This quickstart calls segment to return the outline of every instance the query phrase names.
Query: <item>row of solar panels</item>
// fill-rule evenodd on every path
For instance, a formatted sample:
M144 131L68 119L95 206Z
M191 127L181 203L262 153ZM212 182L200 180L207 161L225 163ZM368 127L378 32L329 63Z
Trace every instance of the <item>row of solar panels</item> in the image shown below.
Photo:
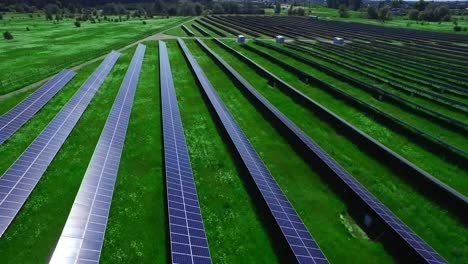
M52 263L79 262L98 262L104 237L108 215L121 154L136 87L145 49L144 45L139 45L136 51L103 130L52 258ZM184 136L177 103L167 51L164 43L160 42L161 96L162 104L166 182L172 263L211 263L211 259ZM4 175L0 179L0 237L14 218L75 125L119 57L118 52L112 52L74 96ZM239 126L231 115L183 41L178 41L205 94L230 138L275 221L291 251L299 263L327 263L326 258L297 213L256 152ZM213 55L227 70L307 148L316 156L355 194L361 198L363 202L395 232L425 261L436 263L446 262L438 254L386 208L303 132L264 98L230 66L200 41L200 45Z
M392 151L380 143L345 121L335 115L323 110L321 106L300 92L291 87L278 82L279 86L294 98L299 100L319 113L324 115L335 124L340 127L340 131L345 132L363 149L370 149L370 151L377 151L379 158L390 167L394 167L398 164L400 168L400 174L406 176L409 182L417 186L423 186L421 191L434 199L463 219L464 211L468 210L468 198L396 153ZM379 116L389 120L394 124L402 126L418 133L418 135L430 138L429 144L434 144L438 143L442 146L447 146L447 151L457 148L432 136L397 118L343 91L337 87L321 80L308 73L293 66L263 51L257 49L248 45L243 47L265 58L297 76L306 83L311 83L334 93L364 108L368 109ZM276 83L276 77L258 65L247 57L227 46L223 45L223 47L257 69L259 73L267 77L271 82Z
M305 263L327 262L326 258L289 202L247 139L219 97L201 68L193 57L182 39L178 41L209 102L210 102L226 132L229 136L243 162L253 179L287 243L298 262ZM209 53L223 68L229 74L251 95L262 109L266 109L282 127L281 129L294 137L294 141L299 143L308 155L315 157L327 171L331 175L335 176L354 198L360 201L363 206L366 222L369 226L376 225L380 221L384 224L386 229L396 237L402 243L405 250L416 259L426 262L435 263L447 263L442 257L397 217L335 161L298 127L263 97L238 73L220 57L206 46L202 41L198 39L199 45ZM278 77L277 81L282 81Z
M128 69L105 125L80 187L59 241L52 257L51 263L98 263L102 245L116 177L134 96L145 51L145 45L139 45ZM117 61L121 53L113 51L109 54L95 71L33 142L30 145L0 179L0 237L2 236L21 208L73 129ZM76 74L65 69L25 100L1 117L1 126L5 141L10 136L42 107Z
M313 83L321 87L326 89L334 94L338 95L339 98L343 98L349 102L372 113L377 115L380 119L391 121L392 125L400 126L402 128L412 133L411 137L419 137L418 140L423 140L424 144L432 146L431 148L437 149L452 160L463 160L458 163L465 163L464 158L468 153L460 148L450 144L445 141L433 136L409 123L401 120L390 114L377 108L366 102L357 98L350 94L340 89L335 86L321 80L304 71L293 66L265 52L248 45L243 47L279 65L288 71L296 75L302 80L307 83Z
M449 126L458 127L463 129L468 127L468 124L436 111L391 92L377 86L367 83L348 74L342 72L333 68L301 56L295 53L256 39L255 43L265 47L267 47L285 55L292 57L304 63L312 66L320 70L341 80L352 83L358 87L368 90L370 93L383 96L404 107L409 107L416 111L429 116L434 117L436 121Z

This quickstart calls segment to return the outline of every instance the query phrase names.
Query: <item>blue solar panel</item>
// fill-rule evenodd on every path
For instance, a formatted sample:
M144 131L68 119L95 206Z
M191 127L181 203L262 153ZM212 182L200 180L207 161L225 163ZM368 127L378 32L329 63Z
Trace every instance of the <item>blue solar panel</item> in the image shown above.
M99 67L40 134L30 145L17 160L5 173L0 179L0 237L2 236L27 199L49 165L74 127L108 74L120 55L118 52L113 52L108 55L104 61Z
M299 263L328 263L327 259L291 204L252 146L243 132L227 109L222 101L219 97L201 68L188 49L182 39L178 39L179 45L181 46L205 93L215 110L224 127L235 146L237 151L248 170L261 194L268 206L271 213L275 219L292 251Z
M266 99L257 92L253 86L249 83L237 72L228 64L199 40L197 41L218 60L246 89L260 103L264 106L288 129L315 155L324 162L327 167L348 187L350 191L357 195L377 215L394 231L418 254L427 262L432 263L447 263L444 259L424 241L419 237L405 224L400 220L350 174L343 168L332 158L316 143ZM280 82L299 93L301 93L277 77L270 73L276 82ZM262 68L266 73L266 70Z
M0 117L0 145L4 143L8 139L22 126L32 117L59 91L77 74L75 72L68 70L63 70L38 89L32 94L9 111Z
M137 48L115 100L88 167L61 235L52 257L49 263L98 263L101 252L117 174L135 93L146 47L140 44Z
M172 263L211 263L211 259L204 227L203 223L189 157L185 140L173 82L170 64L165 43L161 41L159 42L160 64L161 93L162 109L165 162L166 184L168 205Z

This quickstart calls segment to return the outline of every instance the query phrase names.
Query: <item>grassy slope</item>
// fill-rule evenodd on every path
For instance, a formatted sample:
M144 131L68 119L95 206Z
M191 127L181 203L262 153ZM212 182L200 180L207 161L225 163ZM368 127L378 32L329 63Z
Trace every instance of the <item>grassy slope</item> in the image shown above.
M226 74L218 67L213 67L213 61L192 41L187 44L207 74L210 80L233 115L250 140L269 169L297 210L327 256L330 261L338 263L363 261L369 263L380 263L391 262L391 258L384 250L380 244L368 240L362 237L354 237L341 222L340 215L346 215L346 205L323 183L318 175L297 155L291 147L249 102L235 86ZM349 252L360 251L360 255L350 255ZM252 84L260 85L264 84L260 80Z
M451 262L464 262L468 256L468 249L467 244L468 230L454 219L446 212L438 207L416 192L398 177L367 155L359 150L359 148L344 137L338 134L330 127L308 110L298 105L278 91L271 88L264 79L263 84L255 86L262 94L308 134L323 148L397 215ZM242 72L243 76L252 83L261 81L256 73L231 55L229 55L214 43L209 43L212 48L226 59L233 67ZM236 48L240 49L235 43L225 41ZM281 75L281 70L276 69L273 73ZM255 56L247 55L259 62Z
M5 263L29 263L46 262L52 253L60 235L88 164L109 112L131 58L133 49L125 52L111 72L101 88L51 164L11 226L0 241L0 252ZM58 110L66 101L68 96L76 90L100 63L95 63L82 69L77 77L67 86L66 90L58 95L53 101L30 122L15 135L11 141L0 147L1 156L6 158L1 160L0 169L2 174L33 138L31 135L37 135L42 128L54 114L54 110Z
M168 19L154 19L146 20L147 24L143 25L141 20L131 20L124 22L104 22L93 24L89 22L82 22L81 27L77 29L73 24L73 20L63 20L56 24L45 20L44 16L31 18L27 16L7 15L0 22L0 32L10 31L15 39L8 41L0 39L0 61L6 62L0 64L0 94L4 94L45 78L64 68L76 65L102 55L113 49L121 48L132 42L154 33L175 25L187 19L182 17L172 17ZM30 31L26 31L26 27L30 27Z
M161 116L160 111L158 53L157 42L146 42L147 47L130 120L113 198L101 259L102 263L147 263L151 262L166 263L166 250L165 243L166 235L165 194L162 172Z
M218 131L203 100L203 98L179 48L173 40L168 43L168 48L177 95L195 180L211 254L215 263L274 263L279 262L269 242L269 238L255 210L228 149Z

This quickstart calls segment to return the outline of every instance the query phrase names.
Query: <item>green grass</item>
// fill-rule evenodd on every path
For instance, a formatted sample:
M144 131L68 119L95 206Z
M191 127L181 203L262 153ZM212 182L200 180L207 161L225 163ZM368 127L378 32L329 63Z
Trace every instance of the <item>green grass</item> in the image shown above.
M367 12L352 11L352 10L349 11L350 17L346 18L340 18L337 9L333 9L322 6L315 6L311 8L311 15L316 15L325 20L335 20L347 22L355 22L367 24L400 28L404 28L422 30L453 33L463 34L467 34L468 31L458 32L454 32L453 27L453 22L427 22L421 23L417 21L409 20L407 16L397 16L388 21L382 22L378 20L370 19L367 18ZM464 27L468 27L468 17L457 17L459 26Z
M236 166L228 149L218 131L196 83L178 46L173 40L168 43L168 48L175 86L193 171L210 250L214 263L277 263L278 260L270 243L268 235L261 222L261 217L257 215L254 207L241 179L240 172Z
M231 112L277 181L296 209L306 225L318 242L331 262L339 263L350 262L384 263L391 262L391 258L378 242L368 240L364 237L355 237L341 221L341 216L346 214L346 206L328 187L305 161L301 159L291 147L242 94L225 73L219 68L214 63L193 41L186 41L188 46L202 67L223 101ZM260 80L252 83L259 86L264 86L264 82ZM355 223L349 221L351 228L360 230ZM360 251L360 255L350 255L349 252Z
M147 47L140 76L128 129L112 202L101 258L101 263L146 263L151 262L166 263L166 233L165 195L162 166L161 121L159 87L159 62L157 42L146 42Z
M0 252L5 263L28 263L47 262L55 247L67 218L84 174L118 90L131 58L133 49L129 49L121 56L91 103L47 170L24 206L0 241ZM48 122L100 63L93 63L80 71L77 77L40 112L5 144L0 147L1 159L0 167L1 175L7 169Z
M468 257L468 230L444 210L437 206L415 191L397 176L376 161L370 156L364 153L356 146L343 136L339 134L330 126L319 119L312 112L297 104L276 89L270 87L263 78L259 78L257 74L237 59L213 43L208 44L224 58L250 82L255 85L256 89L309 135L347 170L398 216L447 259L451 262L458 263L466 262ZM225 41L232 46L247 53L233 42ZM282 75L277 67L275 74ZM248 55L259 62L255 56ZM297 78L291 77L288 82L293 78L297 80Z
M13 91L24 86L46 78L64 68L79 64L100 56L104 55L114 49L120 49L126 45L150 35L176 25L188 19L183 17L160 18L144 20L148 23L144 25L140 19L133 19L123 22L111 22L103 21L99 23L82 22L80 28L76 28L73 24L74 20L63 20L57 23L46 21L43 15L39 17L35 16L17 15L7 14L0 22L0 32L9 31L13 34L14 39L8 41L0 38L0 61L4 62L0 64L0 95ZM28 26L30 31L25 30Z

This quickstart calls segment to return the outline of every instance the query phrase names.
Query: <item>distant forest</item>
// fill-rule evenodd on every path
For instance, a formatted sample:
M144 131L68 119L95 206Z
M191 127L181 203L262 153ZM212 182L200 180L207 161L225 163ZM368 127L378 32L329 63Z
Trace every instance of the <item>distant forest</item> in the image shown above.
M41 10L46 12L46 14L61 15L80 13L95 13L94 10L99 9L104 11L103 13L109 15L127 15L135 12L130 12L130 10L135 10L140 14L150 17L154 15L183 15L185 16L207 14L264 14L264 3L249 0L245 0L237 2L231 1L214 2L213 0L111 0L0 0L0 12L4 12L13 11L21 13L31 13Z

